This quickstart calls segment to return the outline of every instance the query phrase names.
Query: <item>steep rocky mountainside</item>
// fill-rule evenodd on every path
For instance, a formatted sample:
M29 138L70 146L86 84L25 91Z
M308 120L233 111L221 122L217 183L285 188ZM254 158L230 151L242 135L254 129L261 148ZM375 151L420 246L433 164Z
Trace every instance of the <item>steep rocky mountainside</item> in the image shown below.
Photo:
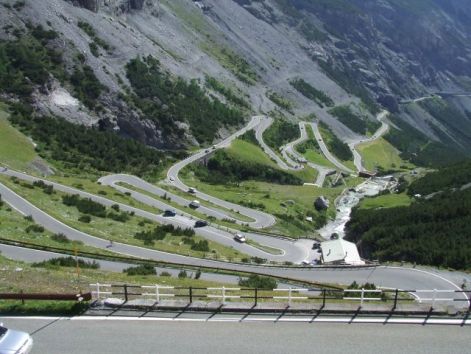
M61 53L64 73L62 78L51 72L47 84L33 90L32 99L36 110L64 117L69 120L112 130L159 148L180 148L189 144L208 143L243 124L236 110L247 117L252 113L279 111L291 119L298 119L312 113L331 126L334 132L347 141L359 136L329 113L333 105L347 105L364 119L371 119L382 105L432 139L463 151L471 148L471 98L464 95L471 90L471 40L471 4L465 0L205 0L60 0L25 1L0 0L0 41L14 41L37 24L59 35L45 44L49 49ZM93 105L83 97L71 79L78 66L86 73L88 66L103 89L96 92ZM130 61L150 55L157 60L139 64L130 65ZM184 101L177 98L192 98L192 105L180 109ZM437 94L442 95L415 102L411 100ZM224 116L223 122L215 123L215 115ZM206 108L201 113L197 107L203 104ZM396 125L400 129L409 129L407 125ZM209 125L215 131L207 132Z

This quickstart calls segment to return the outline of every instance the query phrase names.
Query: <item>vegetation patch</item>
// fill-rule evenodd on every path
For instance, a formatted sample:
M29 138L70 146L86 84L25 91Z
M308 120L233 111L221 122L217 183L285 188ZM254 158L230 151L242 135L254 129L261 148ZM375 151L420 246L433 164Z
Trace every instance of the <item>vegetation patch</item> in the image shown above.
M219 150L214 153L205 166L201 165L193 165L192 167L195 174L200 180L213 184L236 184L242 181L251 180L265 181L280 184L285 184L300 185L304 182L300 178L290 173L278 169L270 160L266 161L266 156L262 153L259 159L258 154L250 155L251 151L258 148L246 142L239 140L233 148L241 151L237 154L231 153L231 149L227 150Z
M179 77L175 79L161 69L159 61L153 57L149 56L142 59L137 58L130 61L126 66L127 76L136 94L131 96L132 102L144 112L144 117L153 122L167 134L173 133L183 138L184 131L175 126L175 119L189 123L191 132L200 143L210 143L215 139L220 128L241 125L244 121L243 115L239 110L228 107L215 98L210 99L194 80L187 82Z
M234 94L233 90L227 87L216 79L214 77L206 76L206 86L211 89L225 96L228 101L234 104L244 108L250 108L250 104L245 100L235 93Z
M77 259L73 257L69 256L70 257L63 257L53 258L42 262L32 263L31 267L79 267L83 269L99 269L100 265L95 261L86 261L79 258Z
M286 144L299 138L300 134L299 126L296 124L288 121L284 119L276 119L270 127L264 132L263 137L265 143L275 151L278 151L280 147Z
M290 84L303 95L307 98L315 102L322 108L325 106L329 107L333 107L335 103L327 94L322 91L317 89L308 83L304 80L300 78L290 81Z
M294 107L294 104L288 99L275 92L270 92L266 94L268 98L279 107L291 113Z
M410 125L394 115L390 115L389 118L398 129L392 127L384 138L402 153L400 155L403 160L409 161L414 164L419 166L438 167L457 163L466 158L465 154L459 150L444 145L438 142L432 140Z
M33 144L28 138L11 126L7 119L8 115L6 107L0 104L0 162L14 169L23 170L21 171L29 170L30 163L34 161L37 157Z
M329 111L330 114L335 117L346 126L354 132L362 135L366 135L369 133L374 133L381 125L381 123L377 121L374 122L370 120L365 116L360 116L352 111L350 106L345 105L343 106L338 106L331 109Z
M364 143L357 146L357 149L362 157L363 163L366 169L372 171L376 170L380 172L392 171L404 168L409 168L411 165L400 158L400 152L396 149L383 138L379 138L371 142Z
M352 152L346 143L342 142L332 131L325 123L319 121L319 128L325 142L330 152L343 161L351 161L353 158Z
M470 183L471 183L471 161L468 160L461 163L446 167L443 168L437 171L431 172L423 177L412 182L408 190L409 195L417 195L415 194L428 195L436 192L447 191L458 188L458 189Z
M359 249L363 257L385 261L403 261L427 265L447 267L463 270L471 270L471 212L471 188L463 191L439 194L430 199L420 199L408 206L383 209L353 209L352 217L346 227L348 240L358 243Z
M76 168L86 171L127 172L141 176L145 173L154 174L159 172L165 159L163 154L134 140L122 138L111 132L101 131L97 129L77 125L61 119L46 117L31 117L32 113L31 108L20 104L14 104L12 108L10 119L13 124L19 127L21 131L30 136L38 145L36 149L40 156L63 163L65 167Z

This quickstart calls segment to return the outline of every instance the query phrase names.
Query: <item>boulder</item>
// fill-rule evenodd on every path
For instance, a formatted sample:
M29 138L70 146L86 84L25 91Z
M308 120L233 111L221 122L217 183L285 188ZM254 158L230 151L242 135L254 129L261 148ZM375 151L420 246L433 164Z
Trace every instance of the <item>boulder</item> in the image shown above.
M328 209L330 204L329 200L323 196L321 196L317 198L314 203L314 207L315 207L317 211L320 211Z

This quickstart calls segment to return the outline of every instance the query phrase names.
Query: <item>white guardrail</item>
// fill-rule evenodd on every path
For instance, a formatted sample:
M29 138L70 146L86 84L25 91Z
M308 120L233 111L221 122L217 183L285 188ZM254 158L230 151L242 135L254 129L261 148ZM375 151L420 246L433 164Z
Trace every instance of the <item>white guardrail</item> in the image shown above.
M413 298L399 298L398 294L409 294L419 303L431 303L432 308L439 302L465 301L469 304L469 297L457 299L456 294L461 293L466 296L467 291L430 289L420 290L376 289L312 289L300 288L254 289L225 287L195 288L190 287L186 288L155 284L141 286L94 283L90 285L93 300L101 300L114 296L124 295L126 302L130 297L137 298L153 298L157 304L164 299L180 297L187 298L192 302L193 297L212 299L220 299L222 304L226 304L228 300L241 300L252 303L251 298L256 304L258 299L286 300L289 307L295 301L320 300L332 299L352 301L359 301L361 306L365 302L374 302L386 300L394 301L394 307L398 301L413 301ZM257 297L258 290L266 293L263 297ZM246 292L254 291L254 296L242 295ZM113 288L120 288L124 290L114 292ZM130 293L128 289L141 289ZM193 294L193 290L199 290L200 294ZM267 296L267 292L275 293ZM423 296L430 293L430 297ZM330 297L325 297L328 292ZM451 294L446 296L440 294Z

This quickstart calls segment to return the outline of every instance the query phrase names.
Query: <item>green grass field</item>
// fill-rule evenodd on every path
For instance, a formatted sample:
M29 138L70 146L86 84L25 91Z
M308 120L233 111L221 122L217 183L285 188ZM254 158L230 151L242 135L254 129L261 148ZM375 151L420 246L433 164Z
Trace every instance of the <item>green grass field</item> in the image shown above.
M106 218L92 217L91 223L84 223L77 220L82 214L74 207L65 206L62 202L61 197L66 194L56 191L52 196L46 195L38 188L30 189L14 183L9 179L4 177L0 177L1 181L17 193L29 201L37 207L60 221L76 229L100 238L154 249L172 253L205 258L213 258L225 260L232 260L244 258L246 256L229 247L226 247L214 242L209 241L210 252L203 252L191 250L190 245L183 244L183 237L167 235L163 240L158 241L152 246L144 246L143 242L134 238L135 233L155 228L157 224L136 216L133 216L125 223ZM194 240L197 242L204 239L198 236L194 236Z
M228 154L240 160L255 163L269 167L279 169L278 165L273 161L269 157L261 148L251 143L238 139L237 139L232 142L231 146L227 150ZM307 167L303 169L298 171L291 171L292 174L300 178L305 182L312 183L316 180L318 172L314 169Z
M297 148L303 144L295 146L295 149L307 159L310 162L323 166L335 168L335 166L327 159L324 156L320 150L319 146L314 136L311 125L306 125L306 130L309 140L303 143L307 145L306 147L310 146L313 148L306 148L304 153L301 153Z
M8 114L6 106L0 103L0 163L4 164L14 169L25 171L29 171L31 162L38 158L35 152L32 142L25 136L13 127L11 125L7 120Z
M322 195L330 200L331 206L328 211L328 216L333 217L335 213L334 201L342 192L347 187L352 187L360 183L361 179L355 178L347 179L347 186L341 186L333 188L320 188L309 186L291 186L272 184L264 182L249 181L241 182L239 186L227 185L212 185L201 182L194 175L182 173L180 177L188 184L194 186L200 191L237 204L244 204L251 203L264 205L264 211L273 214L283 214L295 216L303 226L298 228L295 224L278 219L277 225L271 231L282 233L294 237L300 237L310 235L314 235L314 230L313 225L305 221L305 216L310 212L317 213L313 207L313 203L317 197Z
M372 171L379 167L384 170L399 169L403 166L413 167L401 159L399 155L399 151L383 138L380 138L374 141L358 145L357 149L362 156L364 165L366 169Z
M28 263L10 260L0 255L0 266L7 270L2 272L2 280L0 283L0 292L15 292L19 291L30 292L59 293L63 292L70 293L74 293L79 290L85 292L89 291L89 284L99 283L146 285L157 284L170 286L195 287L221 287L223 283L187 278L182 279L175 277L148 275L129 276L125 273L88 269L80 269L80 274L77 278L76 268L66 267L51 267L47 268L31 267ZM21 271L14 270L21 267Z
M359 205L359 209L369 209L386 208L390 208L404 206L408 206L412 203L412 199L405 193L399 194L392 194L382 195L377 197L371 198L366 198L361 201Z
M106 250L84 245L83 243L75 241L66 241L60 242L55 240L52 233L48 231L38 232L31 231L27 232L27 228L34 224L34 222L25 218L25 217L11 208L5 203L0 209L0 226L1 232L0 236L3 238L16 241L28 242L44 246L62 248L70 250L74 250L99 254L106 254L110 255L115 253Z

